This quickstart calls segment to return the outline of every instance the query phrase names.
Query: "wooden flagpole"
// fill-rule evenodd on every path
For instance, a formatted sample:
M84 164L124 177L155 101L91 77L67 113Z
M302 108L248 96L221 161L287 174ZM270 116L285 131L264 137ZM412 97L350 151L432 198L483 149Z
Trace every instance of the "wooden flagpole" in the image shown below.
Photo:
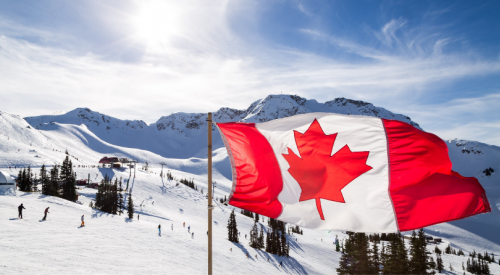
M208 197L208 275L212 275L212 212L213 208L212 203L212 114L213 113L209 112L207 121L208 129L208 158L207 162L208 170L208 191L207 189Z

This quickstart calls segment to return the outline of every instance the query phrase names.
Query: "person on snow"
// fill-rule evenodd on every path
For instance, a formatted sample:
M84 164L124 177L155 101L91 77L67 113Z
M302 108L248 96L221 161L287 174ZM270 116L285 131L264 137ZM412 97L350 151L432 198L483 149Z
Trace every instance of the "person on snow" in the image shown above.
M137 217L139 221L139 213L137 216Z
M19 217L20 219L24 218L22 216L22 210L25 209L23 205L23 203L20 203L22 204L18 207Z
M159 224L158 226L159 234L161 234L161 225Z
M84 227L85 226L84 221L84 215L82 215L81 218L81 227Z
M282 267L282 262L281 260L279 266Z
M248 259L249 257L249 253L247 251L246 256Z
M232 252L232 248L230 248L230 252Z
M47 214L48 213L51 213L47 211L49 210L49 207L47 207L44 212L44 216L42 220L46 220Z
M245 240L247 238L247 234L245 234Z
M173 231L173 224L172 222L171 228Z
M256 253L255 258L258 259L258 255Z
M185 227L185 222L183 222L183 227Z
M190 226L188 226L188 234L190 231Z
M270 258L268 256L267 262L271 261L270 260Z
M192 240L194 237L194 231L192 234Z

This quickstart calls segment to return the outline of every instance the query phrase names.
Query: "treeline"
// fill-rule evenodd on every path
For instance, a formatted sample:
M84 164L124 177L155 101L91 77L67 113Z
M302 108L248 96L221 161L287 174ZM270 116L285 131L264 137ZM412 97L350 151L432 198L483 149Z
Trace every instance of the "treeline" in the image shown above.
M342 247L342 254L337 273L341 274L431 274L430 269L437 269L440 274L443 269L443 262L439 256L436 264L432 257L428 257L429 253L426 248L426 241L424 231L420 230L417 235L414 230L410 242L409 256L405 247L404 238L400 233L396 234L384 234L383 239L377 234L368 236L363 233L356 233L348 232L348 239L346 239ZM379 246L382 239L387 240L387 245L383 244L379 251ZM369 245L370 238L373 242L373 247Z
M250 233L250 246L256 249L265 249L266 252L281 256L285 256L289 257L289 242L287 241L285 227L286 223L270 218L268 221L269 229L268 227L266 236L264 238L264 229L262 225L260 227L260 232L257 223L259 220L259 215L255 213L254 225ZM237 228L236 217L234 210L234 208L230 215L227 226L228 230L228 240L232 242L239 243L239 236ZM249 211L253 215L246 215L254 219L253 213Z
M198 185L194 184L194 180L192 178L191 180L185 179L180 179L179 182L193 189L198 190L197 186Z
M122 179L115 178L114 184L106 174L98 188L95 199L95 203L90 202L90 207L108 213L116 215L117 214L121 215L123 213L124 205L123 197L122 192L123 192L122 183Z
M29 166L19 171L17 182L20 191L29 192L38 191L38 184L42 184L42 194L44 195L57 196L72 201L76 201L77 197L76 188L76 176L73 171L73 166L71 161L67 155L59 169L57 165L48 171L44 165L41 166L39 177L34 176Z

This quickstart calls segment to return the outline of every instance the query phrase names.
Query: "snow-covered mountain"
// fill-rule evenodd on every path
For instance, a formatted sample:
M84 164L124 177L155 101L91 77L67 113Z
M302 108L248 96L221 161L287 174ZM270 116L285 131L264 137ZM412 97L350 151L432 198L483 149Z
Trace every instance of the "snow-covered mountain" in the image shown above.
M206 157L205 139L207 113L176 113L162 117L155 123L148 125L142 121L121 120L91 110L87 108L78 108L63 115L28 117L24 119L33 127L42 130L52 130L55 123L62 124L83 125L103 141L116 145L124 147L141 149L153 152L164 157L175 158ZM245 110L240 110L229 108L222 108L212 114L215 122L239 121L246 122L263 122L295 115L313 112L326 112L355 115L365 115L398 120L409 123L417 127L420 127L408 117L400 114L395 114L383 108L377 107L369 103L342 98L338 98L324 103L319 103L315 100L308 100L299 96L287 95L271 95L263 99L254 102ZM213 148L223 148L223 143L219 136L214 134Z
M0 112L0 169L16 177L20 166L32 166L37 171L42 164L49 165L63 161L67 149L74 165L95 165L102 156L126 157L149 163L153 173L138 172L134 189L134 199L141 215L141 224L135 223L118 232L119 239L127 236L125 243L116 245L109 241L115 235L101 232L110 232L123 225L123 221L93 211L86 205L95 194L90 190L81 190L83 205L75 205L57 198L23 194L16 197L0 199L0 217L3 223L21 201L41 209L47 204L54 208L54 224L44 229L38 228L38 221L23 220L21 224L9 223L8 227L0 226L0 234L17 241L24 242L17 232L29 226L47 238L52 237L43 230L61 231L69 239L75 228L67 226L67 219L78 218L79 214L86 212L96 226L89 235L80 236L75 242L79 247L93 241L114 247L121 252L135 245L142 255L127 254L135 258L154 258L166 253L174 260L172 272L195 271L202 270L191 266L190 251L197 257L203 257L206 243L192 241L176 231L162 239L166 245L185 256L179 257L165 249L149 249L158 240L146 233L160 222L166 228L173 222L176 230L184 220L195 227L198 237L204 235L206 222L202 221L206 212L206 203L200 193L175 184L162 182L159 163L164 161L177 178L191 178L200 187L206 189L206 114L177 113L162 117L155 123L148 125L141 121L130 121L114 118L86 109L77 109L64 115L31 117L24 119L18 116ZM476 177L485 189L493 212L425 228L427 234L445 239L454 248L470 252L474 250L494 252L497 259L500 254L500 190L500 147L475 142L455 139L447 142L454 170L465 176ZM223 108L214 113L214 121L232 121L259 122L310 112L332 112L356 115L367 115L404 121L418 127L409 117L396 114L368 103L341 98L324 103L287 95L274 95L255 102L246 110ZM287 273L333 273L340 257L330 244L334 235L344 236L342 232L334 231L329 233L305 230L305 235L293 243L293 258L287 262ZM246 242L233 248L236 254L227 254L231 244L225 240L225 226L229 208L218 208L215 218L217 222L216 239L222 248L215 248L217 269L220 273L225 272L222 259L233 261L237 266L245 266L247 260L243 253L259 254L259 260L255 259L242 273L267 273L276 272L279 259L275 257L269 266L264 261L260 262L261 257L268 257L263 253L249 248ZM218 133L214 133L214 178L217 182L215 196L220 197L227 196L231 189L231 174L229 162ZM21 249L13 243L0 242L0 257L10 259L26 257L22 252L31 248L46 249L44 241L25 240ZM130 172L126 169L88 168L74 167L79 179L91 175L93 181L99 181L105 175L127 178ZM132 262L133 270L161 273L163 266L153 263L143 270L139 262ZM247 233L253 224L250 219L238 215L238 223L243 234ZM461 257L443 254L446 266L449 261L461 273ZM96 255L105 256L107 249L101 250L97 246L83 254L90 259ZM125 269L110 266L103 261L91 270L98 271L102 268L126 273ZM50 240L54 246L48 250L56 253L60 249L70 249L55 239ZM33 273L39 266L27 262L24 271ZM61 270L70 270L75 261L67 259ZM7 273L18 269L9 263ZM40 256L47 261L51 260L50 256ZM117 256L116 261L128 263ZM496 266L491 272L500 271ZM156 207L150 203L156 199ZM139 238L135 242L129 238Z

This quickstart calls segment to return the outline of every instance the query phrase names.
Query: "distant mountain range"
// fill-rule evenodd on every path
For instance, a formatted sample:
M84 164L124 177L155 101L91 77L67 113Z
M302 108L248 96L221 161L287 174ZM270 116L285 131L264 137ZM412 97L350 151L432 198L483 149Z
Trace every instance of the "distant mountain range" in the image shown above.
M42 130L48 130L53 129L55 124L64 124L83 125L102 140L112 144L124 147L141 149L154 152L164 157L176 158L201 157L206 156L205 137L207 113L175 113L162 117L155 123L148 125L143 120L123 120L105 115L87 108L78 108L65 114L59 115L46 115L24 118L32 127ZM239 121L244 122L263 122L295 115L314 112L324 112L354 115L364 115L399 120L420 128L418 124L412 121L409 117L399 114L395 114L381 107L376 107L370 103L342 98L338 98L324 103L319 103L315 100L309 100L295 95L271 95L261 100L255 101L245 110L241 110L229 108L222 108L212 114L214 121L219 122ZM222 141L218 135L214 135L214 149L223 147Z

